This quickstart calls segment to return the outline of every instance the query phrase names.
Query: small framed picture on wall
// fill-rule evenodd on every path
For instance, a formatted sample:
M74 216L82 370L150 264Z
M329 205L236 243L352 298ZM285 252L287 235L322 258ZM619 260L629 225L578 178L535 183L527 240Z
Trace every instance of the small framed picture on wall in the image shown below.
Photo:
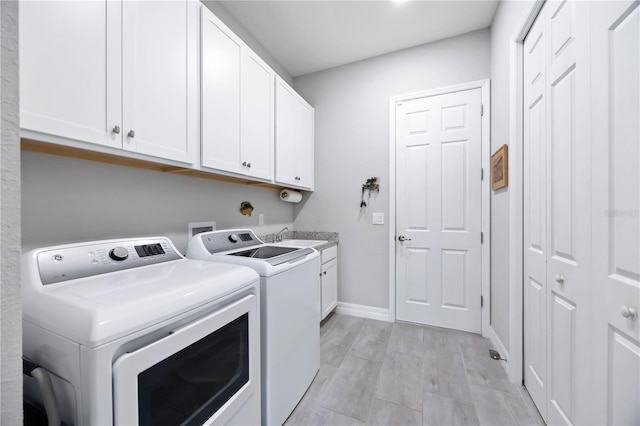
M491 185L493 191L508 186L508 146L504 143L491 157Z

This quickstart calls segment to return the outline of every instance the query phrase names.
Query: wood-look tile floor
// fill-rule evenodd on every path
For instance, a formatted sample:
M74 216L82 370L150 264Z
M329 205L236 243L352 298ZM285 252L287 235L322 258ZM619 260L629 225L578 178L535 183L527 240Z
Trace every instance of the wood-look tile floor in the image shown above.
M501 362L489 358L490 342L478 335L432 327L403 323L389 323L338 314L334 314L321 328L321 367L313 382L284 425L545 425L524 389L509 382Z

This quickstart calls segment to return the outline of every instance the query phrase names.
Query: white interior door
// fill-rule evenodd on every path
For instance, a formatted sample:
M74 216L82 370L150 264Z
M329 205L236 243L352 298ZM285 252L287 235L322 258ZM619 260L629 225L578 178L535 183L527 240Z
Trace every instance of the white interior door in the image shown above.
M524 376L525 384L542 417L546 419L546 388L547 384L546 341L547 337L546 328L547 315L546 308L546 260L547 256L546 229L546 76L545 58L546 36L544 19L537 19L524 42L524 158L523 164L524 188L523 205L524 279L523 290L524 304L523 308L524 322Z
M396 104L396 317L400 320L477 332L481 330L481 89L463 91L411 100Z
M524 232L525 282L524 292L525 334L525 383L547 424L572 424L589 422L591 346L590 300L591 246L591 169L589 27L589 3L576 1L547 1L525 42L525 108Z
M548 255L547 270L547 319L548 393L547 424L584 424L588 422L587 408L590 398L591 368L590 282L591 263L591 190L591 159L589 42L589 3L577 1L549 1L545 7L548 33L547 70L547 246Z
M595 394L592 420L597 424L640 424L640 325L637 313L640 309L640 112L640 2L627 0L615 2L593 2L591 15L592 61L593 190L593 262L595 335L594 339L596 384L591 390Z

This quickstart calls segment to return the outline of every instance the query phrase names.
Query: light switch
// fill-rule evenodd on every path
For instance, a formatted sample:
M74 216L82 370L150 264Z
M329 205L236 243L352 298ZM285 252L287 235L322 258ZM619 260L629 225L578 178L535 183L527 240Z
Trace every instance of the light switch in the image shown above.
M383 225L384 223L384 213L373 213L372 216L372 224L377 225Z

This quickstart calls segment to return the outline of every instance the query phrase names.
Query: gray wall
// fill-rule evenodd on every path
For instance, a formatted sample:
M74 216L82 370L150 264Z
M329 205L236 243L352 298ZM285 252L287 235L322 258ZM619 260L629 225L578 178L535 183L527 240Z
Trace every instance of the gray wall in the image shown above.
M0 424L11 425L22 425L22 335L20 281L19 268L20 240L20 174L18 70L18 4L14 1L1 1L0 6L0 179L0 231L0 352Z
M339 301L388 309L388 246L389 160L389 96L402 94L489 78L490 31L486 29L324 71L294 78L294 87L315 109L315 193L306 196L302 203L294 207L294 222L296 230L319 230L336 231L340 234L339 257ZM380 194L373 198L363 213L359 208L362 183L373 175L381 178ZM385 212L385 225L371 225L371 212Z
M501 1L491 27L491 74L492 78L491 91L491 104L492 110L491 135L492 153L504 144L509 144L509 126L510 82L509 43L515 32L515 26L524 12L527 2L519 1ZM510 186L497 191L492 191L491 206L492 213L491 222L491 325L507 350L509 351L509 297L510 293L509 270L510 266L509 259L509 206ZM512 164L510 173L514 172Z
M284 226L292 227L292 205L279 200L279 190L185 176L30 152L22 152L22 203L23 245L25 249L69 242L111 238L160 235L168 235L182 253L186 248L188 222L216 221L217 228L248 227L256 230L258 234L276 232ZM242 216L239 211L240 202L251 201L255 209L252 216ZM258 213L265 213L265 226L258 226Z

